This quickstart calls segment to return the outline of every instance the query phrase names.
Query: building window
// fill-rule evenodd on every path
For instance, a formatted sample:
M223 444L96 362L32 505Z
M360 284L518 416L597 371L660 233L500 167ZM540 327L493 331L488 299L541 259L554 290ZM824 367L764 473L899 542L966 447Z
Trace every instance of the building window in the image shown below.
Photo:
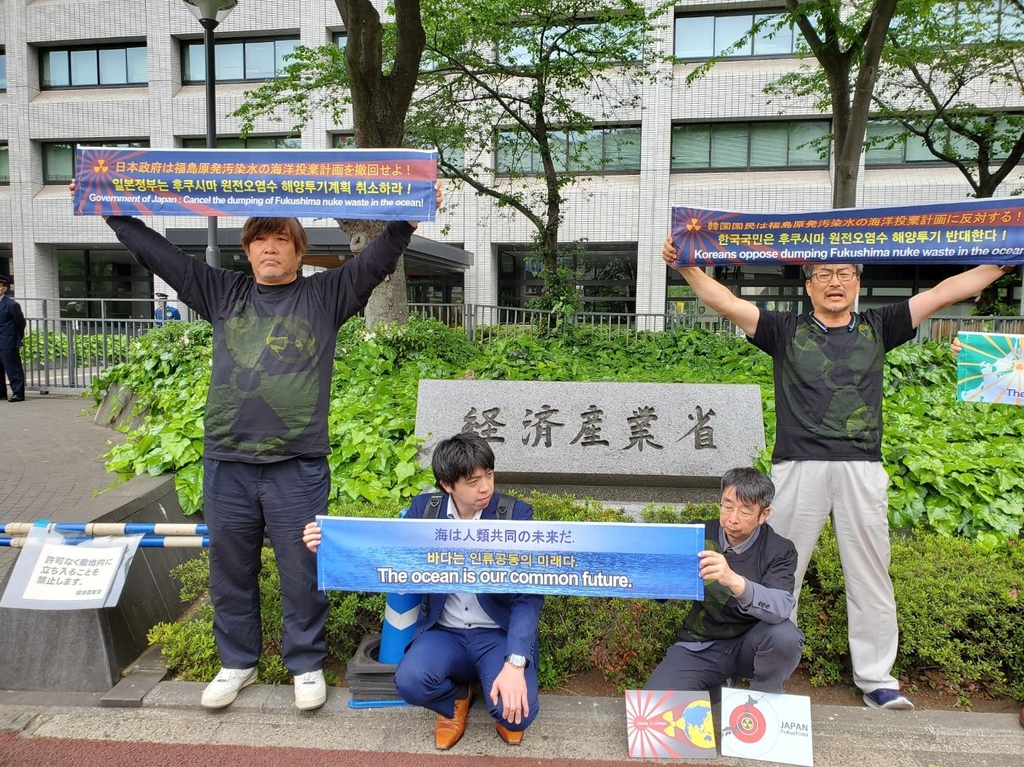
M9 146L5 143L0 145L0 185L9 185L10 181L9 154Z
M40 50L41 88L117 86L144 84L148 83L147 68L147 50L145 45L113 46Z
M758 13L700 15L680 15L675 18L675 59L707 59L715 56L738 57L765 56L788 56L793 54L798 36L793 27L782 23L783 13L762 12Z
M92 317L149 319L153 317L152 276L147 270L137 264L129 252L123 249L110 250L98 249L60 249L58 253L58 288L60 296L61 317L86 318ZM94 299L107 299L102 302Z
M922 138L908 133L902 125L896 121L875 120L868 122L866 138L865 164L877 166L924 163L939 163L944 162L931 153ZM935 145L943 151L948 151L954 156L969 159L977 156L979 148L972 142L941 124L932 128L931 133ZM1000 163L1008 157L1010 148L1021 131L1019 115L1012 124L1005 118L999 119L993 132L991 159ZM997 136L1012 136L1010 142L1000 141Z
M672 126L671 170L759 169L764 168L823 168L828 166L828 153L827 138L830 132L830 123L826 120L739 123L689 124Z
M965 43L982 44L998 41L1019 41L1024 39L1024 10L1016 0L993 0L984 4L957 2L946 2L936 3L929 12L954 34L953 38Z
M43 164L44 184L62 184L70 182L74 178L76 149L79 145L88 147L97 146L117 148L149 148L149 140L124 141L113 139L108 141L70 142L48 142L43 144Z
M332 148L351 149L357 148L357 147L353 133L342 132L340 133L333 133L331 137L332 144Z
M5 49L0 49L0 91L6 92L7 88L6 56Z
M572 133L553 131L548 134L556 170L560 172L583 173L634 173L640 170L641 135L639 126L599 128L583 133ZM496 140L496 173L501 174L513 174L536 175L543 173L542 161L535 142L518 131L500 131Z
M347 32L343 31L334 31L332 34L332 40L335 45L343 49L347 47Z
M263 38L219 41L215 44L216 81L220 82L241 81L259 81L273 78L279 75L286 65L284 59L300 45L299 37L269 39ZM204 45L202 41L182 43L183 83L200 83L206 80Z
M226 137L222 136L217 138L217 148L273 149L301 149L301 141L300 137L272 136L250 136L244 139L237 137ZM187 138L182 140L182 148L206 148L206 138Z
M565 245L565 251L558 256L557 265L576 273L576 284L584 304L584 312L634 313L636 308L637 252L636 243L587 243L585 251L570 244ZM529 300L540 295L544 287L541 260L525 247L505 246L498 249L498 305L504 307L525 307Z

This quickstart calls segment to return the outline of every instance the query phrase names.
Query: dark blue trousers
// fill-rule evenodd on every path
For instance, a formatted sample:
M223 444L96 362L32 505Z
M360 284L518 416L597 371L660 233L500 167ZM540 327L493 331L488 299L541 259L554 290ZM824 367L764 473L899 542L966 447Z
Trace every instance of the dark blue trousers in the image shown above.
M25 385L24 372L19 349L0 349L0 388L7 397L7 384L4 378L9 380L13 397L25 397Z
M290 674L297 675L322 668L326 657L325 629L329 603L327 595L317 589L316 556L301 543L302 528L318 514L326 514L330 477L327 458L297 458L263 465L204 459L204 513L210 536L210 596L215 610L214 633L222 665L226 668L248 668L256 666L262 647L258 578L265 529L274 550L280 575L283 616L282 658Z
M525 670L528 693L529 715L516 725L502 718L502 700L492 704L489 694L494 681L503 668L507 651L507 634L499 629L455 629L436 626L427 630L414 640L399 663L395 677L396 690L405 702L429 709L450 719L454 714L454 702L460 688L479 681L489 713L498 722L511 731L524 731L539 712L539 701L536 664L532 659Z
M691 650L678 643L672 646L644 685L644 689L668 691L714 691L730 678L749 678L751 689L773 693L783 693L783 684L792 674L800 660L804 636L792 621L786 620L776 624L759 622L741 636L733 639L716 640L701 650Z

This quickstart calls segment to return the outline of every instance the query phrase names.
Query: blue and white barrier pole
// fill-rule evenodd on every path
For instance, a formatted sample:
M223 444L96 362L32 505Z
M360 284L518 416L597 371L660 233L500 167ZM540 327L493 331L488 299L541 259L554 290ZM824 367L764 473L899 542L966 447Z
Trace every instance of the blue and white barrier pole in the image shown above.
M11 535L27 535L35 526L44 526L50 531L62 533L80 533L93 536L111 536L145 534L164 536L208 536L208 527L204 524L133 523L36 523L20 522L18 523L0 523L0 533Z
M404 655L405 649L411 640L414 628L422 602L422 595L408 594L388 593L380 645L378 661L383 664L397 664Z
M154 535L144 534L139 544L140 548L209 548L209 536L195 535ZM23 548L27 539L27 535L0 535L0 547ZM81 534L78 540L83 540L91 536ZM67 541L72 544L76 542L74 538ZM70 535L76 535L73 531Z

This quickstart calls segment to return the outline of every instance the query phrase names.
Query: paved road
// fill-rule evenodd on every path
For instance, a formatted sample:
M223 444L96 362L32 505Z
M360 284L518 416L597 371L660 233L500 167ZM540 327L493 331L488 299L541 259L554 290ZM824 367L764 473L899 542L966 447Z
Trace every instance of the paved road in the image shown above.
M119 432L95 424L84 413L91 408L93 400L59 395L39 395L30 391L23 403L0 402L0 421L3 439L3 457L0 461L0 522L28 522L43 518L55 521L90 521L77 518L78 507L112 484L117 478L105 470L101 456L123 437ZM17 551L0 547L0 580L13 563Z

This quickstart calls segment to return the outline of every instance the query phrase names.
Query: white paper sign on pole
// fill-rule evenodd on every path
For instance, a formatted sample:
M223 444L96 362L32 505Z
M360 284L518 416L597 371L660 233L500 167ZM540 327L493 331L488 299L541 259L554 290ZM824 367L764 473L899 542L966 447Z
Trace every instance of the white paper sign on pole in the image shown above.
M141 540L142 535L93 537L52 532L40 525L30 530L0 601L0 607L24 609L56 610L110 607L117 604L128 570Z
M813 767L813 753L810 697L760 692L753 690L722 688L721 721L721 755L764 761Z

